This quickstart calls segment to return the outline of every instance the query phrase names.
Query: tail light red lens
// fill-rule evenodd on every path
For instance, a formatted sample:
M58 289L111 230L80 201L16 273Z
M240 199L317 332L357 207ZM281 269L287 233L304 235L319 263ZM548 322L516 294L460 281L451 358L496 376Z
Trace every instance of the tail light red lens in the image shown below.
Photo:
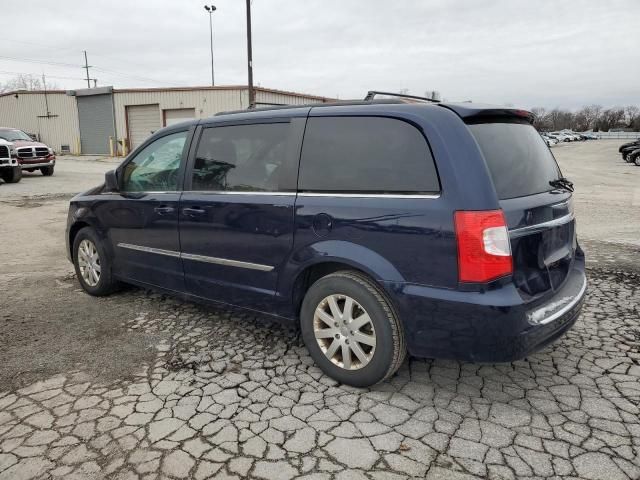
M489 211L457 211L454 218L458 252L459 282L469 282L484 283L513 273L513 269L510 242L506 221L502 210L493 210Z

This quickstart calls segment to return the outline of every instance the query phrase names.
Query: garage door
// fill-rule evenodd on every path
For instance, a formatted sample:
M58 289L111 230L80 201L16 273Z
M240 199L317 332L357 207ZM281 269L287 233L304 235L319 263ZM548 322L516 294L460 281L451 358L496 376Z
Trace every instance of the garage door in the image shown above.
M113 107L111 94L98 94L96 95L77 96L77 102L80 134L81 148L82 154L109 154L109 137L114 135Z
M131 149L135 148L141 144L153 133L161 128L161 122L159 104L152 105L126 106L129 144Z
M164 125L168 126L188 120L192 120L196 118L195 113L195 108L186 108L182 109L164 109Z

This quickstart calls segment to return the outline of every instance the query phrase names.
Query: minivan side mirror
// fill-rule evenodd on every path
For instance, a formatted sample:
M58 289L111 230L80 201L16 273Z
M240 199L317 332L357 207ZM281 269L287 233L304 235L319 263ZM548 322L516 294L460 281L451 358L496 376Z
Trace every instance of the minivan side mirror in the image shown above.
M118 192L119 188L116 170L112 170L105 173L105 183L104 192Z

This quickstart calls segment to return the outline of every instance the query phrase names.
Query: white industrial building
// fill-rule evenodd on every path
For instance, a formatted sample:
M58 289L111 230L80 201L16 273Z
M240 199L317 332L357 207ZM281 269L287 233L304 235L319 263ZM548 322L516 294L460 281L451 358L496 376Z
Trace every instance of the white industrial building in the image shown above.
M248 88L244 86L217 86L211 87L147 88L141 89L116 89L108 87L62 91L19 91L0 94L0 127L14 127L34 135L59 153L111 155L118 144L118 154L123 154L142 143L151 133L165 126L184 120L210 117L221 111L245 109L249 106ZM255 87L256 105L290 105L327 102L329 98Z

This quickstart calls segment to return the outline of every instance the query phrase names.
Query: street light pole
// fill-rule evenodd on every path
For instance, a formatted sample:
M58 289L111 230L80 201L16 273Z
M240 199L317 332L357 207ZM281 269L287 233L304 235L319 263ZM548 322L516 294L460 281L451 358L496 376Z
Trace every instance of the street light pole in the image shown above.
M247 44L248 66L248 82L249 104L249 108L255 108L255 93L253 85L252 55L251 23L251 0L246 0L247 29Z
M214 86L214 69L213 48L213 38L212 19L212 15L216 8L214 5L209 6L205 5L204 8L209 13L210 27L210 42L211 64L211 85Z

